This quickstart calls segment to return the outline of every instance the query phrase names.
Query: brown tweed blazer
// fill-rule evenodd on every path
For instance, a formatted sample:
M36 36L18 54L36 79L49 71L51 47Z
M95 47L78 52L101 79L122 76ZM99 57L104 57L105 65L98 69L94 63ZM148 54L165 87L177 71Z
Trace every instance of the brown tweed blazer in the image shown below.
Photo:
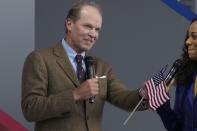
M100 59L96 58L95 71L97 76L101 76L106 75L106 79L99 79L99 88L100 93L96 96L95 103L90 105L88 101L74 101L72 94L72 91L79 86L79 82L76 75L66 54L61 44L59 43L52 48L46 49L39 51L33 51L26 59L23 70L22 79L22 108L25 118L29 121L35 121L35 130L38 131L102 131L102 114L103 110L104 102L107 101L114 105L126 110L131 111L140 99L137 89L132 91L126 88L116 77L112 71L111 67Z

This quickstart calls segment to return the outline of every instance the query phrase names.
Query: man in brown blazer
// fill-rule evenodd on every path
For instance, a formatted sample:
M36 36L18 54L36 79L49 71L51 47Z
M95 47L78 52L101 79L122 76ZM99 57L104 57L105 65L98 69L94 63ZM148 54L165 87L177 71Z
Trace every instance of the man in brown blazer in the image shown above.
M102 116L104 103L107 101L112 104L125 110L130 111L135 107L141 98L139 94L138 90L128 90L116 77L112 70L111 66L99 58L93 57L95 61L94 64L95 78L87 79L80 83L77 76L78 69L75 57L80 54L84 58L95 43L98 38L102 23L102 14L98 5L93 2L84 2L82 1L75 4L68 13L65 24L66 30L66 36L52 48L45 49L38 51L34 51L28 55L24 64L22 80L22 108L25 118L29 121L35 121L35 131L101 131ZM93 96L95 96L95 101L93 104L88 101ZM83 60L82 67L87 70ZM144 107L140 106L138 110L144 110Z

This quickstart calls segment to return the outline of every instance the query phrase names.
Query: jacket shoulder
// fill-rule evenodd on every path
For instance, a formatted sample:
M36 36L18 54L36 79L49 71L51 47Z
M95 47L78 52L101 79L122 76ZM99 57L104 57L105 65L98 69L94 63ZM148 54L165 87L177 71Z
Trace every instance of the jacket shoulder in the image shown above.
M47 57L51 57L54 56L54 49L55 49L57 44L53 47L41 49L37 49L33 51L28 54L26 59L29 59L37 57L43 58L43 59Z

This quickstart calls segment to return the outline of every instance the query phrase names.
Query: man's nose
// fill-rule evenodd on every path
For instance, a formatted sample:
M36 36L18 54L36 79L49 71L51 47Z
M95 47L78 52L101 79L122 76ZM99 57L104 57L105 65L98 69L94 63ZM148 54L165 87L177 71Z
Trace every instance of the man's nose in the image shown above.
M97 37L97 33L95 29L93 29L89 31L89 36L91 36L91 38L96 38Z

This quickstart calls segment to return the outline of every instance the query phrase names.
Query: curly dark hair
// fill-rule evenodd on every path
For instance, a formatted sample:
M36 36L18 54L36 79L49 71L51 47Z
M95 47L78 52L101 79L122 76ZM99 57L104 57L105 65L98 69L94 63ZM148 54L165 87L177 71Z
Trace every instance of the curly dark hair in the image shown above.
M197 61L195 60L191 60L188 55L188 48L186 44L186 42L189 36L189 31L187 31L186 36L184 41L184 45L182 50L183 50L182 58L183 60L183 66L179 70L175 78L176 80L176 84L180 85L179 84L186 86L188 86L191 82L193 78L194 73L196 73L197 71ZM197 20L197 18L196 18L194 19L193 19L190 25L194 22L196 22Z

